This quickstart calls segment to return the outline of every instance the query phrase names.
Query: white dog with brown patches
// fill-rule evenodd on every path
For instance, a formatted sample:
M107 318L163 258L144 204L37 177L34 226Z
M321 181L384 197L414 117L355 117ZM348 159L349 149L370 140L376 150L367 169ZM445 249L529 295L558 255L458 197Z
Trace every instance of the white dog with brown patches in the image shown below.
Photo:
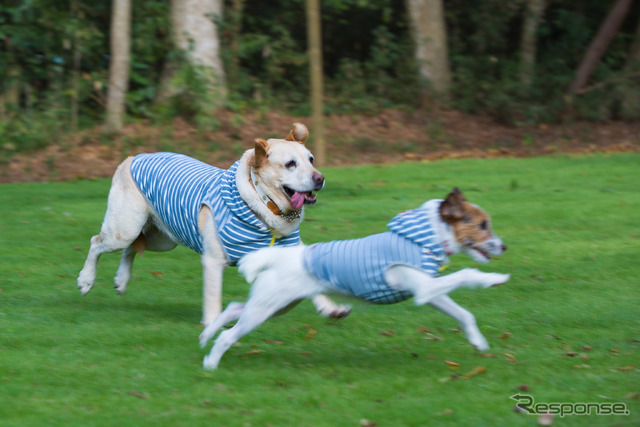
M241 258L239 271L253 284L248 301L244 303L231 303L215 321L207 326L200 336L200 343L203 347L226 323L238 320L232 328L221 333L209 355L204 360L204 369L216 369L223 355L235 342L273 316L285 312L301 300L325 293L336 292L352 295L373 303L384 304L393 303L413 297L417 305L430 304L458 321L469 342L480 350L489 349L488 343L479 330L473 315L455 303L447 294L460 287L480 286L485 288L505 283L511 277L507 274L487 273L468 268L448 275L436 277L441 265L449 260L447 256L462 252L481 263L489 262L491 255L501 255L506 249L500 238L492 232L489 216L479 207L468 202L456 187L444 200L431 200L416 209L399 214L388 225L389 231L359 239L285 248L265 248Z
M143 154L126 159L115 172L109 194L107 209L100 233L92 238L89 252L77 282L82 295L87 294L95 284L97 259L104 253L123 250L121 261L114 280L116 290L121 294L126 291L135 254L147 249L153 251L168 251L182 244L201 254L204 281L203 324L209 324L221 313L221 292L223 271L227 265L234 265L243 255L263 247L300 245L299 229L305 204L315 203L316 197L312 192L322 189L325 181L323 176L313 165L313 156L304 144L308 136L308 128L297 122L285 139L256 139L254 149L247 150L238 162L227 170L216 168L186 156L170 153ZM322 315L341 317L349 313L349 307L335 305L326 297L319 295L313 301Z

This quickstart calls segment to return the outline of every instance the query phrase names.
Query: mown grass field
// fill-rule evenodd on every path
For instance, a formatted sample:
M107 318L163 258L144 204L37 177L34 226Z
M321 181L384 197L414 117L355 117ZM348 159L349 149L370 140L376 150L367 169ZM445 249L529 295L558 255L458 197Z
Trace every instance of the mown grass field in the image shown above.
M555 416L554 425L634 425L640 423L640 284L638 279L640 248L640 157L637 153L516 159L457 160L323 169L328 181L316 205L308 208L302 234L304 242L358 237L385 230L385 223L399 211L416 207L426 199L443 197L454 185L493 215L494 228L510 248L502 257L480 267L462 255L453 258L449 271L469 266L513 275L507 285L482 291L459 290L451 297L474 313L492 349L479 354L465 340L453 320L428 307L416 307L410 302L382 307L355 302L351 317L335 322L318 317L308 302L265 324L227 352L216 372L203 372L200 361L210 348L200 350L201 271L198 255L182 248L164 254L148 253L136 259L132 281L126 295L118 296L111 285L120 254L102 256L95 288L83 298L74 283L85 257L90 237L99 231L109 186L109 180L0 185L0 423L4 426L47 425L210 425L303 426L536 425L537 416L515 413L512 394L529 394L538 403L623 403L630 416ZM232 267L225 272L224 302L246 299L248 286Z

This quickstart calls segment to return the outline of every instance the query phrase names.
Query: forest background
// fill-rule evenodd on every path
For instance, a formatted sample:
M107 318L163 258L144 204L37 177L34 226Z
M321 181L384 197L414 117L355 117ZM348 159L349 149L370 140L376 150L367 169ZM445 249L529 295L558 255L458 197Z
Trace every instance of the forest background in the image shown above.
M320 2L324 120L330 164L458 156L530 155L567 151L637 151L640 146L640 5L632 0L513 0L326 0ZM309 124L313 149L315 128L311 118L308 5L306 1L210 0L134 1L124 0L5 0L0 10L0 182L108 176L125 154L162 149L185 152L215 164L229 164L258 137L285 136L293 119Z

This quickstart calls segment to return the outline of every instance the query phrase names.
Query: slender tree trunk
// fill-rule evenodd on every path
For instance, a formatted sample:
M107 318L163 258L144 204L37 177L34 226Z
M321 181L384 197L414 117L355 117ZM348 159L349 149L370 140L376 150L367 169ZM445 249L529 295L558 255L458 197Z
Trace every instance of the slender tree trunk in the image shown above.
M128 90L130 55L131 0L112 0L112 15L110 40L111 44L111 57L109 71L109 83L107 101L105 131L110 132L118 132L123 126L126 109L126 95Z
M20 96L20 67L15 63L8 66L7 73L7 77L3 82L3 108L10 107L16 108L19 106ZM12 56L13 51L10 37L5 38L5 46L9 56Z
M637 25L635 34L624 68L624 73L629 75L627 82L623 87L623 92L621 106L621 115L624 120L636 120L640 118L640 79L636 73L640 73L640 18Z
M76 29L73 36L73 53L71 85L71 102L70 115L71 129L74 133L78 128L79 105L78 98L81 59L80 38L78 35L78 30ZM75 14L78 21L83 18L83 13L78 10L77 3L73 2L71 5L71 12Z
M323 69L322 52L321 29L321 19L320 4L319 0L307 0L306 4L307 12L307 36L309 49L310 67L311 91L312 114L314 137L314 150L317 160L318 165L323 166L326 161L326 154L324 137L323 96Z
M615 35L627 14L633 0L617 0L609 13L603 22L598 32L589 46L582 61L577 70L576 75L567 90L572 93L579 93L587 83L590 76Z
M442 96L449 97L451 77L448 54L448 45L443 0L406 0L415 47L414 55L419 64L420 79L427 83L429 89Z
M520 81L526 87L530 86L535 72L535 68L537 47L537 29L543 14L546 0L527 0L527 5L525 13L520 48L521 46L521 60Z
M225 74L220 56L220 43L216 25L213 19L221 19L223 12L223 0L171 0L171 26L173 41L176 48L184 53L184 56L191 66L196 68L198 77L204 84L206 93L197 95L204 96L204 109L214 109L222 106L226 98ZM170 61L166 61L156 101L161 103L166 102L171 98L188 90L174 78L180 67Z
M244 6L247 0L232 0L230 13L228 15L230 26L229 37L229 47L231 54L228 77L229 77L229 84L237 83L240 70L239 34L241 34L242 26L242 21Z

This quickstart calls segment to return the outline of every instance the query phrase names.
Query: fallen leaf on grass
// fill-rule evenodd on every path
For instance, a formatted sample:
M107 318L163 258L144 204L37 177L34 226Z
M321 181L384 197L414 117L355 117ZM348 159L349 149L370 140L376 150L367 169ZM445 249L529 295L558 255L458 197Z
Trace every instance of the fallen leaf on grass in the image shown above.
M508 332L504 332L499 338L504 341L506 341L512 334Z
M486 373L486 368L482 366L477 366L462 376L463 379L469 379L477 375Z
M396 333L396 331L392 330L387 330L380 332L380 335L384 335L382 336L389 335L395 335Z
M255 350L251 350L245 353L247 355L254 355L263 353L266 351L257 349Z
M636 399L640 398L640 393L634 392L626 395L625 396L626 399Z
M360 420L360 425L363 427L376 427L378 424L375 422L374 422L364 418Z
M530 386L526 384L523 384L517 387L517 389L521 391L528 391L532 388Z
M419 333L424 334L430 334L433 332L427 327L418 327L417 330Z
M455 362L446 360L443 362L448 365L450 367L456 369L454 368L459 368L461 365Z
M157 276L163 276L163 273L162 272L154 271L150 271L151 274Z
M513 362L517 362L517 361L516 357L511 354L507 353L502 353L509 361Z
M618 370L623 371L631 371L635 369L635 366L629 365L627 366L619 367Z
M494 358L496 357L495 354L491 353L482 353L478 354L478 357L485 358Z
M309 329L309 330L307 334L304 338L305 341L309 341L309 340L313 339L318 332L317 330L313 329Z
M300 355L307 357L311 357L312 355L311 353L305 352L300 352Z
M264 342L270 344L275 344L282 345L285 343L281 341L267 339L263 339Z
M141 399L145 399L148 397L138 392L134 391L130 391L127 393L133 396L137 397Z
M587 345L583 347L582 350L583 351L587 352L593 349L595 347L588 345Z

